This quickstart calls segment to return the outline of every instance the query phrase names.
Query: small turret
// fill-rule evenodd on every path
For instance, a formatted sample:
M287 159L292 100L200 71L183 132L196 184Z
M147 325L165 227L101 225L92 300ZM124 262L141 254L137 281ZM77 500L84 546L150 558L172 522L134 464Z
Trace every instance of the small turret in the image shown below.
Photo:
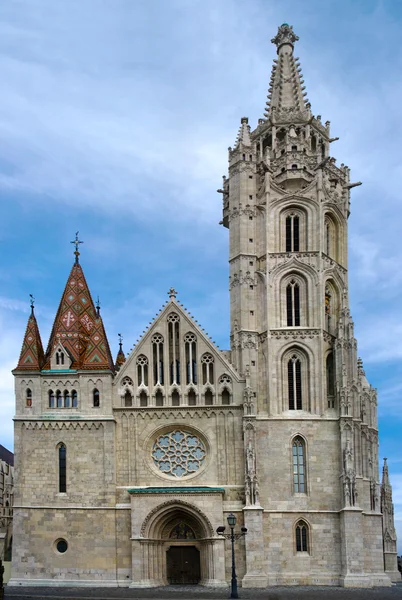
M40 371L45 361L44 356L44 352L38 326L34 312L34 299L32 295L30 295L31 301L31 312L29 317L18 364L15 371Z
M124 363L126 362L126 359L122 346L123 337L120 333L118 334L119 338L119 349L117 354L115 363L116 369L117 370L119 370Z

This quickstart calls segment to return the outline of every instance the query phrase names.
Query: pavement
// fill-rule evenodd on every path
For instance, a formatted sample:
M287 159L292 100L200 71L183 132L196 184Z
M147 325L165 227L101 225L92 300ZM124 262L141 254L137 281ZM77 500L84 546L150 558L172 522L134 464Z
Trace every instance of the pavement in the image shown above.
M127 600L131 599L140 600L154 599L159 600L218 600L230 598L230 589L196 586L171 586L144 589L126 588L94 587L85 588L79 587L53 586L41 587L37 586L5 587L5 600L36 600L40 599L71 600ZM402 599L402 582L387 588L357 589L348 589L337 587L300 586L290 587L273 587L262 589L239 589L239 599L260 600L393 600Z

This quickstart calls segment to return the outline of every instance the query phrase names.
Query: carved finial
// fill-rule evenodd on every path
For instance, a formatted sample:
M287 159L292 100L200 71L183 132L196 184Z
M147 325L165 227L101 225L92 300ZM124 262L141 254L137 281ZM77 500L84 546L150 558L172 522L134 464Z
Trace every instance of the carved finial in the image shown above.
M273 38L272 38L271 42L277 46L277 51L278 55L281 47L286 44L290 45L293 51L294 42L300 39L293 31L293 27L286 23L283 23L278 29L277 35Z
M97 318L98 317L100 317L100 301L99 296L97 296L96 309Z
M172 287L171 287L168 292L168 294L170 299L175 299L177 294L176 290Z
M35 299L32 294L28 295L30 296L30 303L31 311L31 315L34 315L34 305Z
M78 264L79 260L78 258L80 254L79 249L78 251L79 245L80 244L84 243L78 239L78 232L79 234L78 230L75 235L76 235L75 240L70 242L75 245L75 253L74 251L75 259L75 263Z

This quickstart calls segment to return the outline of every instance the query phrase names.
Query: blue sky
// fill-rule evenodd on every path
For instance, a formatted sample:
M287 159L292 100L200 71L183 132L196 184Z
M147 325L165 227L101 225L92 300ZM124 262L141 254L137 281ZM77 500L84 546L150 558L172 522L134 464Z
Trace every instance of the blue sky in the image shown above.
M334 156L352 169L352 180L365 183L352 191L352 211L349 223L351 305L359 347L369 381L379 390L380 456L388 456L394 494L400 555L402 551L402 457L400 446L402 375L402 320L400 316L402 285L400 230L402 207L400 196L402 124L400 114L402 91L402 5L394 1L358 0L277 0L4 0L0 5L0 370L0 442L12 450L13 380L10 371L16 365L29 310L29 293L36 297L36 312L45 345L73 259L71 241L78 229L83 240L81 262L94 297L100 296L104 321L114 355L117 349L117 332L123 333L125 350L130 348L166 299L169 286L175 286L183 303L223 349L229 346L227 231L217 224L221 218L221 197L216 192L227 169L227 146L233 145L242 115L248 117L253 128L263 113L275 47L269 42L282 22L290 22L300 39L294 52L300 58L313 113L331 121L332 135L341 137L331 148Z

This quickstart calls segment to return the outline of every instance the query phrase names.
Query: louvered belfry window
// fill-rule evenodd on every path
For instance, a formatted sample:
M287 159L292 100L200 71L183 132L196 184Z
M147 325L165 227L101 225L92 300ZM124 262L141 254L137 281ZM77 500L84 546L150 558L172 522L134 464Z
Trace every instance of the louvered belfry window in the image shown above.
M302 410L302 393L301 370L301 362L299 358L294 354L288 362L288 388L289 410Z

